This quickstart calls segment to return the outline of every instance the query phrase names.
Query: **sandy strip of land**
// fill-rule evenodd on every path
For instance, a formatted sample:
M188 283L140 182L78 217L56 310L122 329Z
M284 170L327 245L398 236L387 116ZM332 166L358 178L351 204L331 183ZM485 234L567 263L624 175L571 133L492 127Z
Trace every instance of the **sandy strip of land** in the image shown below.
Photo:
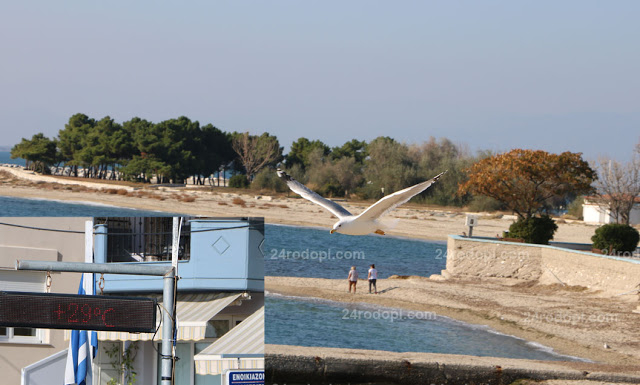
M367 282L360 279L358 294L347 294L347 280L286 277L265 277L266 290L272 295L281 295L318 298L347 303L364 303L421 312L431 312L470 323L486 325L502 333L515 336L553 348L557 353L584 358L602 363L640 367L640 330L637 326L640 322L640 314L632 312L638 304L602 298L581 288L543 285L507 279L475 280L450 279L445 281L435 281L421 277L386 279L378 280L378 290L383 292L377 295L367 293ZM344 322L341 311L337 316L336 322Z
M262 195L246 190L237 190L205 187L195 188L156 187L147 185L143 187L122 186L80 178L68 179L39 175L17 168L0 167L0 195L24 198L35 198L96 203L137 209L205 216L251 216L264 217L266 223L321 227L329 230L336 220L329 212L303 199L281 195ZM468 230L465 226L465 213L458 210L407 204L395 210L388 216L391 220L398 219L396 226L388 234L396 236L433 240L446 241L448 234L461 234ZM580 220L560 224L554 240L565 242L588 243L597 226L583 224ZM480 214L479 224L474 230L475 236L494 236L502 234L514 220L512 215ZM351 213L360 213L373 202L339 201Z

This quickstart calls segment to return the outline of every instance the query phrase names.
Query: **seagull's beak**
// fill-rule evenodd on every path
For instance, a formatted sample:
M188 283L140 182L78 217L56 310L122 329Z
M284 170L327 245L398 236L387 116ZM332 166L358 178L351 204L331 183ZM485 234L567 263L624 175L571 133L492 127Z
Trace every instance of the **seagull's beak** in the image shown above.
M337 231L335 229L331 229L330 232L330 234L332 234Z

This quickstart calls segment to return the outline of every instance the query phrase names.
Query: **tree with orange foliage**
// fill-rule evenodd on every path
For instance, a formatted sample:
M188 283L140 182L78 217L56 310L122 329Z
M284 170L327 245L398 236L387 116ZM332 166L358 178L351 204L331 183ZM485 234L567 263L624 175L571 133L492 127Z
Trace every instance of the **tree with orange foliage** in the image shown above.
M460 185L458 192L462 194L469 193L483 195L493 198L503 203L514 212L523 220L531 218L543 208L545 201L554 197L564 197L570 194L587 194L593 191L591 184L597 178L596 174L582 158L581 153L565 152L561 154L553 154L540 150L531 150L515 149L509 152L492 156L481 160L466 170L469 178L466 182Z

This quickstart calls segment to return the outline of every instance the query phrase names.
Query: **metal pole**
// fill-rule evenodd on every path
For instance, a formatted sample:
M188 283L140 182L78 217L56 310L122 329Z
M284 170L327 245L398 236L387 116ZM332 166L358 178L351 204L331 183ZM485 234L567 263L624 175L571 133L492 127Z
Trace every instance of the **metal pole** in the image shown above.
M172 381L172 371L173 361L172 348L174 336L173 334L174 324L173 312L174 306L174 287L175 273L172 267L170 273L164 276L163 299L163 304L164 308L163 319L162 344L161 351L161 385L171 385Z
M93 261L94 240L93 233L93 219L85 222L84 262L92 265ZM94 334L97 342L97 335L95 331L88 331L87 334L88 339L86 342L89 346L90 353L87 357L87 363L88 361L85 383L93 383L93 374L94 370L93 355L96 354L97 344L95 347L91 344ZM94 274L90 273L83 273L82 276L83 288L86 295L95 295L94 290Z
M91 264L94 262L93 257L94 244L93 231L93 220L85 221L85 263ZM89 295L94 295L93 289L94 285L94 277L92 273L83 273L84 279L84 285L85 293Z
M178 266L179 245L180 231L180 217L173 217L172 236L172 266L177 270Z
M165 309L163 320L164 325L163 332L161 371L161 385L172 385L174 344L174 324L176 316L175 308L174 304L175 300L174 295L175 283L175 277L178 273L179 238L180 238L180 217L173 217L172 236L172 265L173 269L171 274L164 277L163 302Z
M16 270L53 271L62 272L97 273L118 274L139 275L164 276L173 272L172 266L153 266L129 263L91 263L69 262L45 261L21 260L16 260Z
M106 225L102 224L95 225L95 243L94 247L95 253L95 257L94 262L101 263L107 263L107 235L108 229Z

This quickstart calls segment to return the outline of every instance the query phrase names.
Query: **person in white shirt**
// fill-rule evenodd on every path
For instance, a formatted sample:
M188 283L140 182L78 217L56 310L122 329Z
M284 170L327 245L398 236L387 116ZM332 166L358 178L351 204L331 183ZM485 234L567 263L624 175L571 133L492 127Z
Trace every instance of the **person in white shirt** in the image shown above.
M375 294L379 294L377 292L376 280L377 282L377 271L374 264L373 264L369 266L371 267L368 271L369 292L370 295L371 293L372 286L373 286Z
M352 266L350 271L349 272L348 276L349 288L349 293L351 293L351 288L353 285L353 292L355 295L356 291L356 287L358 279L358 273L355 266Z

